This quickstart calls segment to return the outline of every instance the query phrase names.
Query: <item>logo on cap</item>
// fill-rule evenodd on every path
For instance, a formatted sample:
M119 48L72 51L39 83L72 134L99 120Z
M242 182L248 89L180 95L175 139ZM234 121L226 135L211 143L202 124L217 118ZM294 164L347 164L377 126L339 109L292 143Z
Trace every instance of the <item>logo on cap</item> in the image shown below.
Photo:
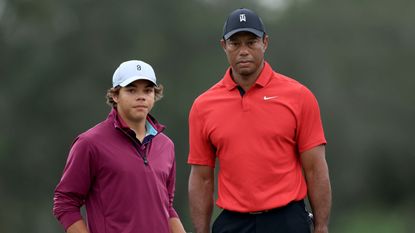
M242 21L246 22L246 15L245 14L241 14L239 15L240 21L240 22L244 22Z
M137 65L137 70L140 71L141 70L141 66L139 65Z
M223 38L226 40L230 38L233 35L239 32L243 32L243 31L252 33L257 36L262 38L265 34L265 30L262 21L256 13L251 10L245 8L241 8L234 11L230 14L225 22L223 30Z

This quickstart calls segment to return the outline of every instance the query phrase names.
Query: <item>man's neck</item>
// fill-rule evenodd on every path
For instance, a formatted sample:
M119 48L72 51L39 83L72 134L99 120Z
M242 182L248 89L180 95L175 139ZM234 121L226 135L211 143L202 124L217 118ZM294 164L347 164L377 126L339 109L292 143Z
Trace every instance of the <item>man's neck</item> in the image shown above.
M258 77L250 76L251 77L243 76L233 76L233 79L245 92L249 90L251 87L256 81Z

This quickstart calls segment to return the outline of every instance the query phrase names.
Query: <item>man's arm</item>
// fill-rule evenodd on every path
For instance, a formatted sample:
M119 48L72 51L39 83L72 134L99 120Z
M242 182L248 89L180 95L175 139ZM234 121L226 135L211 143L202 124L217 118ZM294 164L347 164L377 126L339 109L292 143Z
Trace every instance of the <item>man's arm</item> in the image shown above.
M189 195L190 211L191 217L196 233L210 233L210 223L212 214L213 206L214 179L214 169L208 166L192 165L191 171L189 179Z
M325 157L325 145L321 145L308 150L303 152L301 155L302 164L304 171L307 183L308 193L308 197L314 216L314 233L328 233L328 225L331 206L331 188L330 184L328 168L327 163Z
M69 226L66 232L69 233L89 233L89 232L85 223L84 220L80 220Z

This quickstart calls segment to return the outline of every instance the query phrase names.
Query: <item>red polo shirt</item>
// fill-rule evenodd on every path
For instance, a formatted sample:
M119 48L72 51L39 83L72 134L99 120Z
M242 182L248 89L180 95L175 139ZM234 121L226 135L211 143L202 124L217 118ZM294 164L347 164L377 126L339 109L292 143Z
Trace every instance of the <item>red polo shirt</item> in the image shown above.
M218 191L217 205L222 208L240 212L246 212L270 209L285 205L291 201L305 198L307 191L305 179L303 175L299 154L318 145L326 144L318 104L313 94L304 86L295 80L274 72L269 64L267 62L255 84L242 96L238 90L237 85L232 79L229 68L222 80L196 99L190 111L189 124L190 150L188 160L188 164L206 165L214 168L216 158L219 158Z

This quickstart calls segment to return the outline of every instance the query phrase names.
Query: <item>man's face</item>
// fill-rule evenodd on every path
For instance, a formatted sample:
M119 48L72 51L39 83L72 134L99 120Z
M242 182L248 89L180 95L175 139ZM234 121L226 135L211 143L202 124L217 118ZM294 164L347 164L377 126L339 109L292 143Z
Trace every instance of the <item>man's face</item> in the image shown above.
M137 80L130 84L123 88L122 86L117 96L112 97L117 104L117 108L118 112L124 121L134 123L142 121L146 119L148 113L150 112L154 105L155 99L155 93L154 84L149 81L145 80Z
M268 43L268 38L266 34L264 38L259 37L249 32L240 32L233 35L226 41L222 39L221 42L223 48L227 56L228 61L232 69L233 74L244 76L249 76L257 72L262 65L264 60L264 54L266 50Z

